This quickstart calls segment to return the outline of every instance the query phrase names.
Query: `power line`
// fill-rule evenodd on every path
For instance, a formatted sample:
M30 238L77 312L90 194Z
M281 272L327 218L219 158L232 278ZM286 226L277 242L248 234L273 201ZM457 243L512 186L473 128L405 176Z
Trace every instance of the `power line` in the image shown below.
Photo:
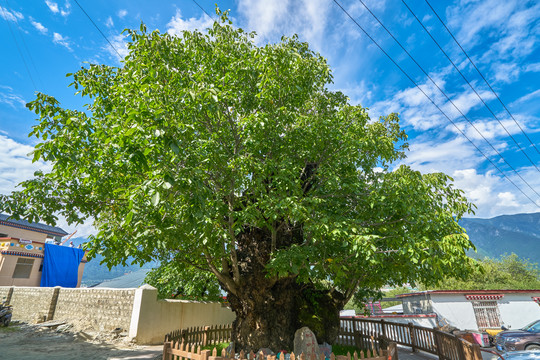
M469 81L459 69L440 45L421 21L407 4L404 0L402 0L403 4L406 6L409 11L415 18L421 26L435 43L437 46L446 57L455 69L456 69L463 79L469 86L472 90L502 127L508 135L518 147L523 154L536 169L539 173L540 170L515 139L510 133L504 125L499 119L488 105L476 90Z
M112 44L109 40L97 25L89 15L82 7L78 1L79 0L74 0L75 2L78 6L83 12L91 22L101 35L107 42L116 53L121 60L122 58L122 57L117 50Z
M23 45L27 52L30 59L30 61L34 69L37 76L38 81L42 88L44 87L40 76L34 61L31 53L29 50L24 37L16 16L15 15L14 20L17 26L16 27L19 33L21 40L22 38ZM5 3L8 9L9 10L13 10L12 9L7 0L5 0Z
M505 105L497 94L486 79L472 60L454 36L453 34L428 1L429 0L425 0L427 4L451 36L456 44L458 45L461 50L465 55L469 61L473 66L492 92L496 97L500 103L516 124L536 151L539 155L540 154L539 150L524 131Z
M529 200L538 207L540 206L534 201L519 187L479 148L466 135L455 123L420 87L408 74L377 42L343 7L337 0L333 0L341 9L357 26L388 58L414 85L441 113L473 146L487 160L519 191Z
M33 85L35 91L37 91L37 87L35 82L30 71L27 63L24 56L23 52L22 52L14 33L11 27L10 20L9 22L8 17L6 14L7 9L6 11L3 6L2 8L0 5L0 7L4 16L3 16L8 26L10 32L13 38L18 51L21 57L27 72Z
M191 0L209 17L209 18L213 20L213 17L209 15L209 13L195 0Z
M455 104L450 98L438 85L416 60L404 47L401 43L384 25L378 18L365 4L362 0L358 0L377 21L384 29L393 39L400 47L411 59L436 87L450 103L461 115L476 131L493 150L518 176L539 198L540 195L515 169L477 128L474 124Z

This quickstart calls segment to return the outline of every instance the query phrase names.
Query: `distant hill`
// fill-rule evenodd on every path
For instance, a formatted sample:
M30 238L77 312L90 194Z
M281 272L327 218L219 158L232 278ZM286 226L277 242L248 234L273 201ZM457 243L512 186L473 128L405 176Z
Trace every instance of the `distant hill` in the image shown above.
M158 264L154 262L148 263L140 267L139 265L115 266L110 269L104 264L99 264L103 260L102 256L98 255L87 263L84 270L83 277L81 282L82 286L90 287L108 280L115 279L127 274L138 272L140 275L140 270L147 270L146 273L153 268L158 266Z
M143 274L140 270L144 269L146 273L153 268L157 267L159 263L153 262L145 264L141 267L139 265L115 266L110 269L105 264L101 264L103 257L98 255L87 263L86 262L82 280L82 286L93 286L102 282L124 276L124 275L134 273ZM77 246L86 242L86 238L75 238L70 240ZM130 264L131 260L127 262Z
M530 213L526 214L504 215L488 219L472 218L465 218L460 221L460 225L465 228L471 240L477 248L477 254L469 254L472 256L481 258L485 256L496 258L506 253L516 253L520 258L527 259L533 263L540 263L540 213Z

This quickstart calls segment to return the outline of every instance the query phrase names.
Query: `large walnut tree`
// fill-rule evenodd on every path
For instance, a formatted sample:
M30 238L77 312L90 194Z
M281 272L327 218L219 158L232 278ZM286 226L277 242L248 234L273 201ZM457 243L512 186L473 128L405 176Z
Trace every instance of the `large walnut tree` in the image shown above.
M472 268L465 251L473 246L456 220L472 209L461 191L452 187L452 179L442 173L422 174L396 162L405 158L406 134L400 129L396 113L373 121L363 107L350 104L344 94L327 89L333 78L326 60L295 37L262 46L256 45L253 35L234 27L224 15L206 33L187 31L178 37L157 32L130 31L129 53L121 67L91 65L71 74L74 88L89 101L84 111L63 108L53 97L41 94L27 106L40 117L32 132L40 141L34 152L34 159L50 162L52 170L22 183L21 190L0 198L2 210L27 220L54 223L58 213L74 224L92 219L99 232L89 243L90 254L101 253L109 264L117 264L131 257L141 264L156 259L204 276L193 277L193 281L218 281L237 317L233 333L238 348L290 348L295 330L305 324L312 328L320 340L332 341L337 334L339 311L354 294L378 289L384 285L411 282L434 283L448 276L464 277Z

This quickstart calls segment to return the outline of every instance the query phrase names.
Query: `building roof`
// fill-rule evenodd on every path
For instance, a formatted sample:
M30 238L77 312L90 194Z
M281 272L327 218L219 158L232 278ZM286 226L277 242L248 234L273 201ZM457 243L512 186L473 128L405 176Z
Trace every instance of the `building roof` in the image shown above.
M48 225L40 223L31 223L25 220L18 220L10 219L8 215L4 214L0 214L0 225L4 225L14 227L35 231L47 234L47 235L64 236L69 234L61 228Z
M501 290L430 290L418 292L408 293L398 295L395 297L399 298L415 296L424 296L428 294L456 294L479 295L504 294L515 293L539 293L540 289L517 290L505 289L507 290Z

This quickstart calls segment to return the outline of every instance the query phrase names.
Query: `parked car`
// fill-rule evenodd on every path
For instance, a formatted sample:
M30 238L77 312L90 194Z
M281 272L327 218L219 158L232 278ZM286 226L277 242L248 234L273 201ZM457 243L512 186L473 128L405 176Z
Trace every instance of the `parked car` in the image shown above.
M540 350L540 319L520 329L514 330L505 330L496 335L496 347L498 351L508 351L531 350Z
M502 355L505 360L540 360L540 351L533 351L530 350L526 351L516 351L505 353Z

